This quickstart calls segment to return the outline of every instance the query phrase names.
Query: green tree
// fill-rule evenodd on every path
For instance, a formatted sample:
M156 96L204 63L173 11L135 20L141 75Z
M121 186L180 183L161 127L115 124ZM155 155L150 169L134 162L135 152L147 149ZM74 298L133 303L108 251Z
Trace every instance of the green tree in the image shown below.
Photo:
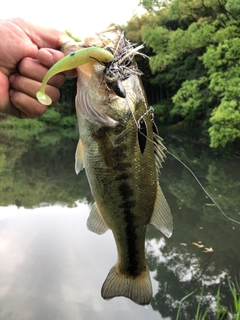
M157 113L161 115L160 120L172 124L182 121L190 125L198 126L202 133L208 133L211 147L224 146L240 137L240 109L238 95L238 84L240 80L240 70L239 65L240 57L239 22L234 14L233 8L238 9L239 1L234 2L223 0L175 0L168 2L168 6L156 13L150 8L152 4L156 7L156 2L146 1L145 8L148 4L149 15L160 16L164 12L165 19L161 21L160 25L147 24L143 29L142 33L143 39L152 49L153 54L150 61L150 66L153 73L152 83L160 83L166 87L166 98L155 105Z

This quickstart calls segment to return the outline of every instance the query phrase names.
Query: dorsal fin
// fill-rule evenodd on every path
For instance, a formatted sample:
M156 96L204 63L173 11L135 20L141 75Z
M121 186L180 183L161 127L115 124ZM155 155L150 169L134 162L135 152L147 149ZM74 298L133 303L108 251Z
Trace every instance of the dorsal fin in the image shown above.
M162 168L162 161L163 163L166 157L164 150L167 148L163 145L162 140L163 140L158 134L154 133L153 132L154 149L157 172L159 172L160 168Z

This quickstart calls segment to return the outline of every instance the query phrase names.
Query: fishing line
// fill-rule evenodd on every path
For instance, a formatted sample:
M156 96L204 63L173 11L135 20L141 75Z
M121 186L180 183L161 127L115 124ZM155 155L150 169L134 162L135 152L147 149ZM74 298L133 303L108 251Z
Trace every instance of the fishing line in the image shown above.
M190 172L197 182L202 189L205 193L216 206L225 217L231 221L236 223L239 224L240 224L240 222L236 220L229 217L222 209L212 197L207 191L197 177L191 169L182 161L176 156L172 153L166 148L162 148L162 149L173 157L178 161Z
M127 97L126 100L125 100L130 111L136 125L137 128L141 133L140 128L140 127L136 118L134 114L134 112L131 107L131 104L129 103ZM142 134L144 135L143 132ZM130 93L129 94L130 96Z
M193 171L182 161L176 156L167 149L167 148L160 145L161 149L165 151L165 152L169 154L183 165L191 174L194 178L205 193L214 204L227 219L235 223L240 224L240 222L232 218L227 215L213 198L207 191L197 177ZM149 112L152 111L150 107L149 111L143 114L140 119L138 122L137 120L137 127L139 131L146 139L150 141L154 144L155 142L153 141L149 138L142 132L141 131L138 125L139 123L139 121L144 118L145 115ZM136 119L134 119L135 121L136 123Z

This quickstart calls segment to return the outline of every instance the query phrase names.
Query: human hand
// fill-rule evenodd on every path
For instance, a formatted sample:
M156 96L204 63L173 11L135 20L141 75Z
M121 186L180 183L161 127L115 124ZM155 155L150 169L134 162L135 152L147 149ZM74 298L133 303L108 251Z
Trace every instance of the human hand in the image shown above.
M49 68L64 56L62 52L58 50L61 44L69 40L65 33L52 29L43 28L32 24L20 18L16 18L9 20L4 20L0 21L0 112L8 114L20 118L35 118L43 114L48 108L39 103L36 98L36 93L40 88L42 79ZM58 101L60 94L58 89L64 82L65 78L65 74L58 74L50 79L46 89L47 94L51 96L53 102ZM75 76L77 71L73 70L72 72L68 72L68 76Z

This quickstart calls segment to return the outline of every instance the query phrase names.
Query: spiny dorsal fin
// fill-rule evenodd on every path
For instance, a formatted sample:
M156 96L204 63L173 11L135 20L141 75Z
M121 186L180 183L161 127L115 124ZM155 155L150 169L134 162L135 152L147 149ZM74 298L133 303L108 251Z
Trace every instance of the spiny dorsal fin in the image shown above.
M157 195L155 203L154 210L150 223L150 225L152 225L165 235L168 238L172 235L173 227L172 217L170 209L161 189L159 185L158 184L157 191Z
M87 226L89 230L97 234L102 234L106 232L109 228L108 227L100 215L98 211L96 203L94 203L91 209L90 214L87 221Z
M164 154L164 149L166 149L162 142L163 139L158 135L155 133L153 133L154 149L157 172L159 172L160 168L162 168L162 163L166 157L165 152Z
M81 140L80 138L76 149L75 158L75 171L77 175L84 167L84 152L83 145Z

